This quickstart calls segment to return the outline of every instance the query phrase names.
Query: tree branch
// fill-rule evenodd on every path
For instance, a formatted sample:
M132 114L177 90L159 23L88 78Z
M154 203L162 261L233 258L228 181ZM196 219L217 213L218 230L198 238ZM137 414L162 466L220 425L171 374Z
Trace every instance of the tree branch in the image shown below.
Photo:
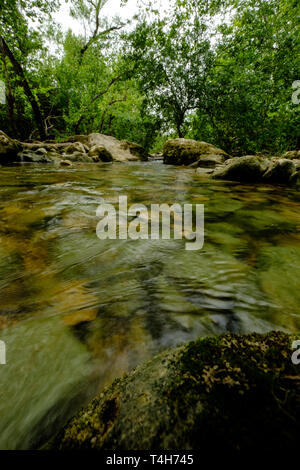
M125 95L122 99L116 99L111 101L106 107L102 114L101 120L100 123L99 132L102 133L105 119L107 113L110 107L114 105L116 103L120 102L124 102L128 99L127 98Z
M108 84L105 89L100 92L91 99L89 103L84 109L82 112L82 114L78 120L75 125L75 131L77 134L80 125L84 118L85 113L88 111L90 105L94 103L95 101L108 92L112 85L116 82L121 78L121 75L117 75L119 76L114 77Z
M16 75L20 77L21 84L28 99L31 105L35 120L39 130L41 139L45 139L45 130L41 111L37 100L33 94L31 90L30 86L27 80L23 69L21 65L17 60L7 44L3 36L0 36L0 41L2 50L4 54L10 61L16 74Z

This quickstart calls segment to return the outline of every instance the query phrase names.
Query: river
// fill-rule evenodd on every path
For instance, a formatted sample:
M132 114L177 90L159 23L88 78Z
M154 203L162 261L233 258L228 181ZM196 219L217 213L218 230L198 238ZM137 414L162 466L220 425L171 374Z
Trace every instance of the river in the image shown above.
M71 415L100 389L116 377L162 350L201 336L225 333L265 332L274 329L300 331L300 194L290 188L215 181L198 175L195 170L167 166L157 162L137 163L84 165L68 168L28 165L0 168L0 338L6 345L6 365L0 365L0 449L25 449L42 445ZM200 251L186 251L184 240L99 240L96 235L97 218L96 210L102 200L117 205L119 195L127 195L129 204L142 203L148 206L154 203L205 204L205 241Z

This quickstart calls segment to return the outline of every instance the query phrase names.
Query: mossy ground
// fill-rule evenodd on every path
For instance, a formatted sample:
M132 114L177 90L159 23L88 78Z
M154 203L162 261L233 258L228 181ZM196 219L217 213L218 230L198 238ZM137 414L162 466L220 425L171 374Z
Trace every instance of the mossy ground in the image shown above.
M51 443L50 448L62 449L175 450L189 449L203 451L214 450L248 450L261 448L265 451L284 449L297 449L299 442L300 394L300 367L293 364L291 358L293 337L282 332L273 332L266 334L233 335L229 334L197 340L181 347L162 353L115 382L101 393L66 426Z

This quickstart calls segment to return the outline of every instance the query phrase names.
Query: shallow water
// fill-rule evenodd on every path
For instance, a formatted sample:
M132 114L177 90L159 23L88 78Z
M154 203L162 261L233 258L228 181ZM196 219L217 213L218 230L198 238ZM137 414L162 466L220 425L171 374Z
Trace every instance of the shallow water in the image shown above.
M26 448L39 445L100 388L117 376L164 349L198 337L226 332L263 332L274 329L299 332L300 322L300 197L298 192L282 187L245 185L213 181L202 177L193 170L165 166L160 163L84 165L69 169L27 165L0 169L0 339L6 342L7 365L0 365L0 448ZM101 201L117 204L119 195L127 195L129 204L142 203L149 207L152 203L200 203L205 205L205 244L201 251L185 251L185 240L99 240L96 235L97 218L96 210Z

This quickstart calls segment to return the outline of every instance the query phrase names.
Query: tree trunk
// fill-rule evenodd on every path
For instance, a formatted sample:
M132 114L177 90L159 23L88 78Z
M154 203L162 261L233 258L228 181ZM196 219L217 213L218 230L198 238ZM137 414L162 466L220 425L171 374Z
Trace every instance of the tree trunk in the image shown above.
M14 107L15 101L10 84L10 80L9 73L7 66L5 53L4 53L3 49L1 50L2 54L3 61L4 67L5 79L6 91L5 89L8 108L8 114L12 132L14 139L16 136L17 132L17 128L15 118Z
M39 105L37 100L33 94L29 85L22 67L15 57L13 53L8 46L6 42L2 36L0 36L0 40L3 52L8 59L11 63L15 72L19 77L21 81L21 84L28 99L31 105L35 120L42 140L46 138L44 124L43 119Z

